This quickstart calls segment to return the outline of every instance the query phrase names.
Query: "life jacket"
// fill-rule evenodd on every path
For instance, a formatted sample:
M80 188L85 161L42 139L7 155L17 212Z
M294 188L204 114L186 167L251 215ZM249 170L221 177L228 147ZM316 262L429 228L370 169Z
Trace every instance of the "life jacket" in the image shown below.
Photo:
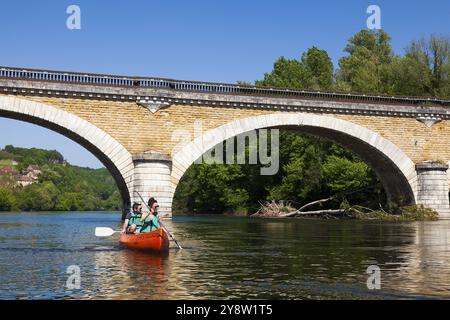
M132 211L130 217L128 224L128 226L130 226L134 224L137 228L142 227L142 223L141 220L142 214L140 213L136 213Z
M148 215L145 220L140 230L140 233L145 233L153 231L160 228L160 225L157 216L153 216L153 218L149 218L152 216L150 215Z

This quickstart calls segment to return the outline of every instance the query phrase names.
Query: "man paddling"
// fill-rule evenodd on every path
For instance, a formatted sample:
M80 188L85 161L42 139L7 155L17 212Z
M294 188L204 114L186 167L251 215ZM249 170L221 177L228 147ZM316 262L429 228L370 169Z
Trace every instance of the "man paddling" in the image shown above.
M133 234L137 232L136 231L141 229L142 225L143 224L141 220L142 216L142 206L138 203L134 203L132 207L132 211L131 211L126 215L121 232L122 234L125 233Z
M159 221L158 212L158 210L159 206L157 201L155 198L151 197L148 201L148 206L150 210L149 212L146 212L142 214L141 221L143 224L140 230L140 233L145 233L153 231L157 229L161 228Z

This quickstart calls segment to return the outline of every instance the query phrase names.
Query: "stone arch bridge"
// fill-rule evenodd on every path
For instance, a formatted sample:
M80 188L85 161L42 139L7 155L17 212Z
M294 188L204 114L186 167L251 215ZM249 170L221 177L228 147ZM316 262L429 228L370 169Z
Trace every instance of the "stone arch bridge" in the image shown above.
M447 171L450 160L450 101L424 98L376 96L356 94L318 92L153 78L131 77L0 67L0 116L37 124L56 131L79 143L95 155L113 175L121 192L125 208L138 198L137 193L154 196L159 200L161 212L170 217L172 200L177 184L189 166L205 152L228 138L257 129L286 127L328 139L358 154L378 175L390 200L407 204L422 204L438 211L443 218L450 218L449 197L450 175ZM201 121L202 132L198 132L192 123Z

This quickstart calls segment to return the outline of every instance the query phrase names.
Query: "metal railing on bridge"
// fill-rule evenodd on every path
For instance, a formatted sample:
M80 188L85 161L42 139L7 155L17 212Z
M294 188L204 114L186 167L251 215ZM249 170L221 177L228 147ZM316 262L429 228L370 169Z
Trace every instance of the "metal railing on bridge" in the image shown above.
M284 88L268 87L261 87L250 85L230 84L203 82L158 78L142 77L135 77L95 74L29 69L24 69L8 67L0 67L0 78L11 79L65 83L102 86L157 88L185 91L231 94L265 96L292 98L323 99L328 100L342 100L377 103L400 104L427 105L450 106L450 100L439 99L431 97L417 97L391 96L341 92L327 92Z

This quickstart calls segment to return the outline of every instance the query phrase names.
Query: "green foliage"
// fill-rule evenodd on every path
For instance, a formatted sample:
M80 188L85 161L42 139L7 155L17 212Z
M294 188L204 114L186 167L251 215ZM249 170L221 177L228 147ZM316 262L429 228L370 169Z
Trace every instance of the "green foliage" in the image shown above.
M51 182L46 182L38 184L33 184L27 187L18 195L19 205L19 209L26 211L48 211L53 210L57 201L58 194L58 190L55 185Z
M182 209L187 207L191 212L210 213L223 213L229 211L241 210L246 208L249 198L249 194L247 189L243 187L246 179L243 168L238 165L227 165L215 164L209 165L205 164L191 165L191 167L183 178L183 183L180 184L180 189L176 196L176 204L175 209Z
M313 137L289 132L282 132L280 139L280 158L285 159L281 175L281 181L268 187L269 194L266 199L278 201L287 200L302 204L329 197L342 192L357 189L362 189L372 187L372 190L362 190L356 194L348 196L353 202L373 206L380 202L384 202L384 196L380 182L368 166L352 153L328 141Z
M286 160L282 161L281 181L268 188L269 193L266 200L290 200L302 203L312 200L318 195L323 194L323 180L321 167L325 156L325 151L330 144L317 138L290 132L283 132L280 136L280 157Z
M390 38L388 34L382 30L377 31L363 30L350 39L344 51L350 55L340 59L339 64L340 68L337 72L337 81L346 83L348 88L352 91L358 92L377 93L386 91L384 86L389 73L389 67L393 58L393 54L390 42Z
M421 96L430 96L446 98L450 97L450 37L432 35L428 38L412 41L407 47L403 56L395 54L392 49L390 36L383 30L368 30L364 29L350 38L343 51L347 54L339 60L339 67L333 76L333 65L326 51L313 47L304 52L299 60L280 57L274 64L272 72L266 73L263 80L256 81L256 85L267 86L298 88L302 89L347 91L378 94L387 94Z
M325 51L312 46L307 52L303 54L301 60L289 60L281 56L274 64L273 71L270 73L266 73L263 81L256 81L256 84L260 86L269 86L280 87L297 88L317 90L327 90L331 88L333 81L333 65L331 59Z
M450 39L446 36L431 35L430 37L412 41L406 49L404 56L395 55L392 50L389 34L381 30L377 31L362 30L350 39L344 51L349 54L339 60L339 68L336 72L335 88L339 90L358 92L418 96L431 96L445 98L450 97Z
M304 65L309 76L309 88L317 90L328 90L332 87L333 83L333 74L334 70L332 61L327 52L321 49L315 48L317 47L312 47L305 53L302 56L301 62Z
M306 87L309 81L308 80L307 72L305 67L300 61L296 60L289 60L281 56L274 64L273 71L270 73L266 73L263 81L256 81L256 84L262 86L286 87L291 88L299 88Z
M410 70L410 74L414 77L407 82L412 83L417 83L423 95L446 97L450 97L450 41L449 37L432 35L428 39L424 38L412 41L406 51L405 59L418 71ZM403 65L407 68L407 62ZM419 76L424 77L419 80Z
M23 188L14 186L9 180L7 184L4 176L0 181L3 186L0 190L0 211L20 210L27 211L56 211L119 210L121 206L121 197L114 180L106 169L94 169L77 167L66 163L62 155L58 152L32 148L33 149L17 148L7 145L4 150L0 150L0 159L13 159L18 162L17 170L23 170L31 164L38 164L42 172L37 182Z
M64 163L64 158L58 151L54 150L46 150L34 148L18 148L11 145L6 145L3 151L3 157L6 154L10 154L9 159L12 159L20 163L18 167L19 170L22 170L30 165L38 165L40 166L48 163L59 164ZM0 153L0 160L2 156ZM8 156L5 157L8 158Z
M331 190L337 193L358 188L367 187L372 181L369 173L370 169L364 162L357 160L350 159L333 155L327 157L326 161L323 165L323 172L326 184Z
M9 211L13 209L11 208L14 208L16 204L16 200L12 192L8 189L0 187L0 211Z
M412 205L408 206L399 208L400 212L397 214L393 214L380 210L375 211L367 213L359 212L352 212L351 215L353 218L365 220L373 220L396 221L435 221L439 219L439 214L432 209L426 208L423 206Z
M395 57L392 62L389 76L389 89L387 93L414 96L428 96L431 88L431 80L429 71L427 67L411 56L408 55L404 57Z

